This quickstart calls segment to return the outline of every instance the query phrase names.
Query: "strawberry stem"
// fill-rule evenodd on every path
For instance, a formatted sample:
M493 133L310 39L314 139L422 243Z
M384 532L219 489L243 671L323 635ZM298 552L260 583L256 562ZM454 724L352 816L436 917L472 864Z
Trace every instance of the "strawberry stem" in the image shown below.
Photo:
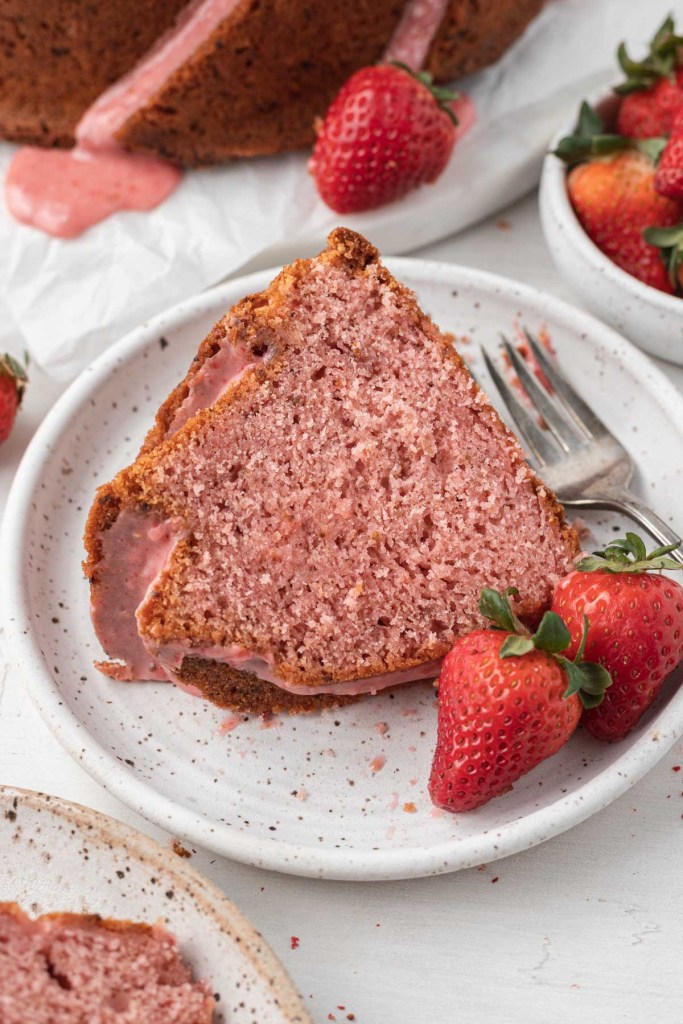
M640 573L649 571L676 570L683 568L677 561L669 557L669 554L680 546L680 542L658 547L647 553L644 542L637 534L627 532L626 538L613 540L605 549L586 556L576 565L577 570L582 572L601 571L611 573Z

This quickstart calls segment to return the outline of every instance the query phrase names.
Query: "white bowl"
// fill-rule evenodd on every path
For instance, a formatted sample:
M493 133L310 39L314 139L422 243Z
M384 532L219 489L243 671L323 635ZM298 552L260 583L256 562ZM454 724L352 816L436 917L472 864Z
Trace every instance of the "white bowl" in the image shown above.
M620 268L601 252L588 236L579 222L570 203L566 187L566 166L553 153L549 152L544 161L540 189L540 213L545 239L558 270L587 308L650 354L683 366L683 298L669 295L643 283ZM552 151L563 136L571 134L575 126L576 116L557 133L550 147ZM591 103L600 109L610 105L613 95L603 93Z

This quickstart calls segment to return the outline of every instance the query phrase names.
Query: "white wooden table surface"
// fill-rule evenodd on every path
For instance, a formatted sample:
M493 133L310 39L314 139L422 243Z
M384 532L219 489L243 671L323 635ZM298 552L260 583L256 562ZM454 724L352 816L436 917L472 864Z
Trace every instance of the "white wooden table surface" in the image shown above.
M360 1024L540 1024L568 1022L650 1024L683 1022L683 847L681 842L683 817L683 744L679 743L644 780L603 812L573 830L530 851L487 866L437 878L377 884L329 883L276 875L195 852L191 862L220 885L265 935L300 988L315 1022L356 1020ZM44 725L23 691L23 680L0 660L0 782L46 791L82 803L129 823L168 844L170 838L126 809L71 760ZM571 298L550 262L541 235L533 196L488 222L418 254L511 275L565 298ZM11 440L0 449L0 511L24 447L60 389L34 373L26 404ZM683 390L683 370L661 363L661 368ZM292 949L291 936L299 937L299 948Z

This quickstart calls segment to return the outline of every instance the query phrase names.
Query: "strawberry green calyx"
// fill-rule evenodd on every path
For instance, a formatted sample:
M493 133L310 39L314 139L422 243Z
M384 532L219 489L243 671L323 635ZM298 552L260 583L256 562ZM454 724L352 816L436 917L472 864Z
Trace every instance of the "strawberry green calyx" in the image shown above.
M626 76L625 81L615 88L615 92L620 95L650 88L663 78L669 78L673 80L675 72L680 63L681 52L683 48L683 36L677 35L673 18L668 16L652 38L647 56L641 61L636 61L629 57L625 44L620 44L617 51L617 59Z
M602 571L610 573L640 573L649 571L674 570L683 568L678 562L667 556L680 546L680 542L656 548L648 553L642 540L638 535L629 532L624 539L614 540L603 550L584 557L575 567L581 572Z
M644 230L643 235L645 241L659 248L669 276L670 281L675 291L680 291L679 272L683 264L683 223L669 227L649 227Z
M603 157L627 150L635 150L645 153L654 163L658 160L667 142L666 138L637 139L605 131L605 125L601 115L584 100L580 109L579 117L575 133L561 138L553 153L570 167L596 157Z
M18 401L21 402L28 380L28 375L23 365L14 357L7 353L0 353L0 376L8 376L14 380L16 386Z
M436 101L440 109L449 116L455 126L459 124L458 119L450 105L452 103L460 98L460 94L456 91L452 89L435 85L433 77L430 73L425 71L417 72L413 71L408 65L398 61L390 61L389 63L405 72L421 84L429 91Z
M583 660L589 626L588 617L583 615L583 633L581 643L573 660L561 655L571 644L571 635L563 619L554 612L546 611L535 633L531 634L514 613L509 600L510 594L515 596L520 592L515 588L507 588L502 594L490 588L484 588L479 603L479 611L499 628L510 633L500 648L499 654L501 658L520 657L537 650L547 652L566 673L568 685L563 697L567 699L577 693L584 708L593 708L602 702L605 691L612 683L611 675L601 665Z

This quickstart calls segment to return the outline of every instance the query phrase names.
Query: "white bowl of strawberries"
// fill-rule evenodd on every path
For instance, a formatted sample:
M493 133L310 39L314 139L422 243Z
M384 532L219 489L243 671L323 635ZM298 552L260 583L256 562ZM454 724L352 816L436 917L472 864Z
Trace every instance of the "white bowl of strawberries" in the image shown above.
M683 365L683 67L678 66L683 43L669 17L653 38L648 56L641 62L631 60L622 45L617 54L626 78L611 91L583 104L577 119L557 133L543 167L540 194L540 212L545 238L559 271L590 310L652 355Z

